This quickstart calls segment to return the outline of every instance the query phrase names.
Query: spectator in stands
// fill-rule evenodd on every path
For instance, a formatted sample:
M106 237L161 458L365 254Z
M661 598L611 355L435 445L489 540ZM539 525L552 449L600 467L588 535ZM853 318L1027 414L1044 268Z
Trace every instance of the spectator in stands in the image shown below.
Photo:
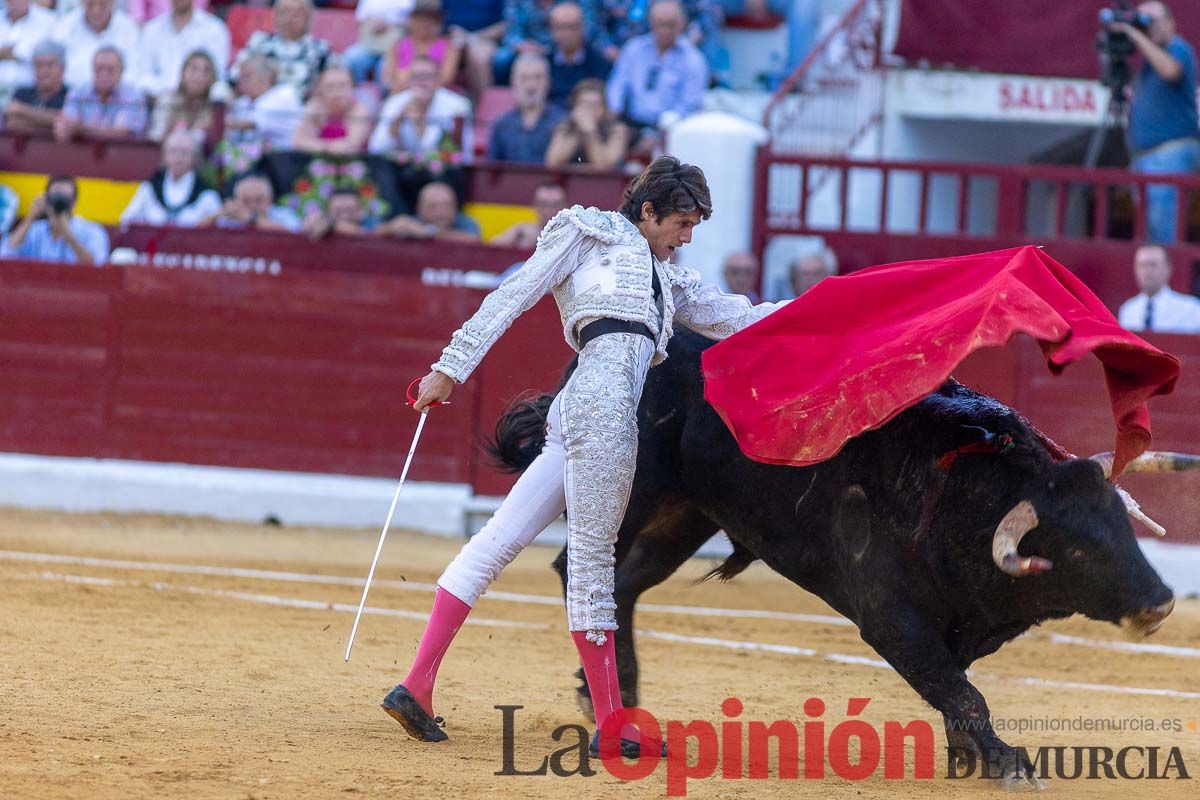
M197 140L184 130L176 130L166 136L162 147L163 165L147 180L140 183L131 201L120 216L121 224L136 223L193 227L221 212L221 197L197 174L196 167L201 154Z
M348 155L361 154L371 130L370 114L364 105L355 98L352 73L346 66L335 63L325 68L319 77L300 123L294 135L292 146L294 150L315 154Z
M708 84L708 68L703 57L693 44L682 35L688 21L678 0L657 0L650 8L651 33L633 38L624 45L608 83L607 92L608 106L631 124L641 129L641 138L635 149L645 151L656 139L656 129L699 110Z
M253 173L241 177L234 186L233 197L225 201L219 212L200 223L221 228L253 228L259 230L282 231L298 231L302 225L296 214L289 209L274 204L274 192L270 182L266 177Z
M63 112L56 121L54 127L55 138L63 142L78 137L89 139L119 139L140 137L145 133L148 117L144 94L122 81L124 66L121 51L114 45L102 45L93 56L93 81L89 86L72 88L68 93Z
M793 296L799 296L826 278L833 275L837 272L837 262L834 253L827 248L823 248L820 252L801 256L793 261L789 269L789 278Z
M505 30L503 15L505 0L446 0L443 4L447 29L450 36L462 48L465 65L464 74L471 96L477 100L493 83L493 61L496 50Z
M61 17L53 31L53 38L63 44L67 51L66 82L72 89L86 87L92 80L93 58L99 48L105 46L117 49L128 72L125 79L136 86L137 57L140 33L136 23L125 12L115 9L115 0L82 0L81 6Z
M159 97L155 104L147 138L162 142L168 133L178 130L189 131L201 144L211 139L214 121L213 104L211 97L212 89L217 79L216 67L207 51L197 50L185 60L176 89Z
M276 82L277 74L275 64L268 56L252 55L242 61L237 82L237 95L225 120L226 142L241 147L249 146L259 154L269 149L288 150L303 115L303 103L295 85L285 82Z
M379 111L379 120L366 147L374 154L391 157L402 162L423 162L445 151L447 139L464 139L454 147L463 154L469 152L470 100L438 85L438 67L428 56L418 55L409 68L409 88L390 97Z
M60 263L102 266L108 258L109 242L107 233L101 225L73 214L78 197L78 188L74 177L56 175L49 178L45 193L34 199L28 213L0 245L0 257L40 260Z
M509 0L505 7L506 30L501 44L493 57L493 65L496 81L502 84L507 83L512 65L517 55L527 53L548 57L551 53L553 45L549 21L549 13L556 0ZM599 0L577 0L584 16L584 39L603 52L613 47L604 22L604 12Z
M551 9L549 17L550 30L553 44L550 60L550 82L549 101L557 105L566 106L572 90L579 81L590 78L606 80L611 70L611 62L605 55L584 39L584 20L582 8L575 2L561 2Z
M314 80L324 68L331 52L328 42L313 37L310 32L313 8L310 0L275 0L273 14L274 33L256 31L239 53L230 74L236 82L239 77L242 64L252 56L263 55L276 62L277 80L292 84L302 97L306 97Z
M140 50L141 59L139 71L140 86L150 95L160 95L174 90L180 83L185 65L197 51L206 53L215 69L215 80L224 82L226 69L231 59L231 45L230 32L223 21L197 6L196 0L170 0L170 9L146 23L143 29Z
M350 69L356 84L361 83L378 76L383 57L395 47L414 7L414 0L361 0L356 4L355 13L359 28L358 41L343 52L343 59Z
M566 192L562 186L551 182L537 187L533 196L533 208L537 217L536 221L519 223L507 229L490 240L489 244L532 250L546 224L561 210L567 207Z
M595 171L609 171L617 169L624 162L629 150L630 133L628 127L614 117L605 104L604 83L595 79L586 79L577 84L571 94L571 107L569 116L556 127L546 154L545 165L553 167L569 165L587 165Z
M728 255L723 264L722 274L726 290L733 294L740 294L748 298L752 304L757 304L762 300L759 292L760 270L759 261L754 254L746 252L736 252Z
M19 89L35 82L33 58L35 47L49 36L57 19L54 13L29 0L7 0L5 12L0 19L0 100L6 99Z
M542 164L556 126L566 117L565 113L557 107L547 105L550 76L549 66L545 58L535 55L520 55L514 64L512 72L512 82L516 107L496 119L492 128L487 157L493 160Z
M1200 300L1191 295L1176 292L1169 287L1172 268L1169 251L1161 244L1144 244L1136 250L1134 264L1134 277L1140 293L1123 303L1119 308L1118 317L1120 324L1128 330L1194 334L1200 333Z
M339 188L334 190L328 201L328 207L325 213L311 215L304 222L304 229L313 240L321 239L332 233L343 235L361 235L369 233L375 229L375 220L368 218L359 194L354 188Z
M1113 23L1112 29L1127 35L1142 54L1143 61L1134 86L1134 95L1129 114L1128 139L1133 149L1131 167L1134 171L1150 174L1174 174L1194 172L1200 164L1200 141L1198 137L1197 90L1197 61L1192 47L1177 35L1173 17L1163 2L1144 2L1137 9L1152 21L1145 33L1126 23ZM1177 189L1169 185L1151 184L1147 188L1147 222L1151 241L1159 243L1175 242Z
M683 34L705 57L711 69L715 71L724 68L727 55L723 54L720 39L720 32L724 19L723 7L713 0L679 0L686 25ZM652 3L647 0L603 0L608 15L610 32L614 41L622 45L635 37L643 35L651 30L650 16L647 12Z
M385 54L381 71L381 82L394 93L403 91L409 87L410 70L415 57L427 57L438 67L438 84L444 87L455 84L461 61L461 44L442 34L443 15L440 0L417 0L409 19L407 35L399 39L395 46Z
M65 63L65 51L60 43L50 40L43 40L33 52L34 82L32 86L19 89L4 110L4 123L7 130L28 132L33 131L51 131L62 110L68 93L63 81Z
M481 240L481 233L478 224L459 210L457 193L449 184L441 181L434 181L425 185L420 191L416 205L416 217L401 215L392 218L380 228L379 234L396 238L435 239L457 241L477 242Z

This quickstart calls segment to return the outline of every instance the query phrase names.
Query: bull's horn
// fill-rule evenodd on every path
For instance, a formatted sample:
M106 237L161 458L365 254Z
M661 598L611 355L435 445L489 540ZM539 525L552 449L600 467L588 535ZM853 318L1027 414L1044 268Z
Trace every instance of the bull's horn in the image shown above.
M1133 460L1125 467L1124 474L1177 472L1200 469L1200 456L1189 454L1161 451L1147 451ZM1114 458L1114 453L1110 451L1093 455L1090 459L1100 464L1107 479L1111 478Z
M1166 537L1166 532L1165 528L1150 518L1141 510L1139 505L1135 499L1122 487L1114 485L1114 487L1122 501L1129 516L1141 522L1158 537Z
M1029 501L1023 500L1013 507L1000 522L994 534L992 553L993 559L998 568L1012 577L1021 577L1046 571L1053 566L1051 561L1038 557L1021 557L1018 553L1018 546L1022 538L1039 524L1037 512Z

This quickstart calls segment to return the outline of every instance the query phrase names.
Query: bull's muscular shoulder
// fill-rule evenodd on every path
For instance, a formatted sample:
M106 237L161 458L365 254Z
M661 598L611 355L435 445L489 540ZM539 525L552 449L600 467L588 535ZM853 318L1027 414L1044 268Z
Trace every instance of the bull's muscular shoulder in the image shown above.
M543 235L557 228L569 226L580 233L610 245L637 245L641 236L636 226L623 215L613 211L604 211L594 207L576 205L561 211L548 223Z

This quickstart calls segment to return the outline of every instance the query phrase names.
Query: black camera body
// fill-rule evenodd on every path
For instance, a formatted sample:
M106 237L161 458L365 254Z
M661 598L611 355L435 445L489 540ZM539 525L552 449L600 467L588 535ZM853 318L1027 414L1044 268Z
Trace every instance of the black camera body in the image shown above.
M56 215L60 215L71 211L72 203L71 198L65 195L57 193L49 193L46 198L46 205L49 211Z
M1101 9L1098 15L1100 26L1096 41L1101 65L1100 81L1112 90L1115 96L1122 95L1132 76L1128 59L1136 52L1136 47L1128 35L1122 32L1114 32L1109 27L1115 23L1124 23L1144 32L1148 30L1151 20L1131 6L1126 0L1119 0L1113 7Z

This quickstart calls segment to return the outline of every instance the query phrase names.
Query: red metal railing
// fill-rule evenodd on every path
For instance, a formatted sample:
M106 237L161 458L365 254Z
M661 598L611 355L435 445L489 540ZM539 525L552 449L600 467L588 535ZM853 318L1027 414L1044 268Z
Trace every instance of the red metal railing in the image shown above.
M859 160L782 154L762 149L757 164L756 244L763 246L773 235L851 231L923 236L964 236L992 239L1019 236L1043 241L1063 239L1142 241L1146 236L1146 190L1149 185L1176 186L1176 240L1186 246L1200 246L1200 175L1151 176L1122 170L1033 165L1006 165L918 161Z

